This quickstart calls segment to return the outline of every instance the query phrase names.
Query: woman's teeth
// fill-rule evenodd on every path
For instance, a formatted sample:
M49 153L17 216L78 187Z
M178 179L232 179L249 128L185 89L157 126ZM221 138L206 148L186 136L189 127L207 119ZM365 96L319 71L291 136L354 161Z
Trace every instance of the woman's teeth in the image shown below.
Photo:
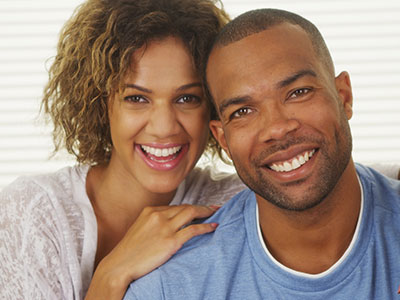
M277 172L289 172L298 168L303 165L312 157L315 152L315 148L314 150L304 152L304 153L297 156L294 159L283 162L278 163L274 163L271 165L269 165L269 168Z
M154 156L159 157L166 157L174 154L180 151L182 147L182 146L173 147L169 148L156 148L148 146L142 145L141 147L143 151Z

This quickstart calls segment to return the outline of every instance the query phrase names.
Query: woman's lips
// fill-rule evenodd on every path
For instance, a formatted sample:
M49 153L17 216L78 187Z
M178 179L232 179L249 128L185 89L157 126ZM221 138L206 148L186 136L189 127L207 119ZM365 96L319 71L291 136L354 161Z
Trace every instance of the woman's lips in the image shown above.
M184 156L187 152L190 144L180 144L157 146L151 145L144 145L136 144L135 147L136 150L147 165L151 168L158 171L166 171L174 169L181 161Z

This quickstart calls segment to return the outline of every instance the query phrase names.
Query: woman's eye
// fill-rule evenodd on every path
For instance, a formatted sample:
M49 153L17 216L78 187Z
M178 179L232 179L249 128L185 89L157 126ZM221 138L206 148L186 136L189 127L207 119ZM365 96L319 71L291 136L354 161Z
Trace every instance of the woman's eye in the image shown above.
M177 103L186 104L197 104L201 102L201 101L200 97L192 95L184 95L177 99Z
M311 90L311 88L301 88L296 90L291 93L290 94L288 98L295 98L308 94Z
M247 107L242 107L244 108L241 108L237 110L231 115L230 119L240 118L246 115L247 115L252 112L252 109L251 109Z
M144 103L148 102L143 96L139 95L131 95L133 96L128 96L124 97L124 101L126 101L132 103Z

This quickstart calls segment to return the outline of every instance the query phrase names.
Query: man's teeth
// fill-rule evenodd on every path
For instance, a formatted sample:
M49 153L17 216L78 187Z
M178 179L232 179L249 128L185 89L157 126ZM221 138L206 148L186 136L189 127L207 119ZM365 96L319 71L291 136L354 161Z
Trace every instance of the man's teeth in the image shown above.
M311 151L308 151L300 155L299 155L292 160L291 161L286 161L282 163L276 164L278 163L275 163L269 166L272 170L279 172L288 172L296 169L303 165L312 157L315 152L315 149Z
M156 148L148 146L142 145L141 147L143 151L144 151L147 153L157 157L166 157L174 154L180 151L182 147L182 146L173 147L169 148Z

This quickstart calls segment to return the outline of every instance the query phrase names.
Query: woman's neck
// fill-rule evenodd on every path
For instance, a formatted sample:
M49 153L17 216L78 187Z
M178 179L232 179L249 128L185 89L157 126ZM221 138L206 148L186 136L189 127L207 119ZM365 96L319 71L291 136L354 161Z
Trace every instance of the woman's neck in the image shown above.
M136 181L122 170L116 170L110 165L106 166L97 166L90 168L87 176L86 185L87 193L93 207L96 216L98 228L98 247L96 255L96 265L108 254L123 237L142 211L145 206L161 206L168 205L172 200L176 191L162 194L158 193L154 193L145 189Z

